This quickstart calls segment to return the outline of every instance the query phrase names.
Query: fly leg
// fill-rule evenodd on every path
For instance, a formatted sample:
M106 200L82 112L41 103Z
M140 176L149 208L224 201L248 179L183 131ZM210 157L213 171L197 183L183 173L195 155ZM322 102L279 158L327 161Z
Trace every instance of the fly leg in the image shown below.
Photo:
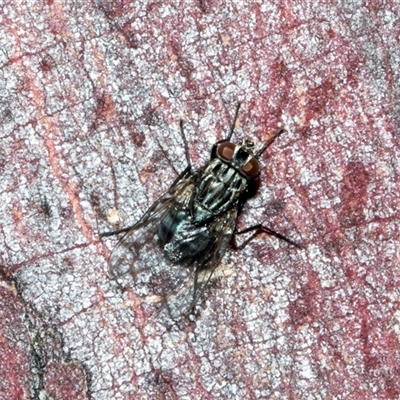
M180 132L183 140L185 152L186 162L187 160L187 166L186 168L189 172L191 169L191 162L188 144L186 137L184 133L183 124L183 120L180 120Z
M239 235L247 233L253 231L255 231L255 235L259 232L264 232L279 239L283 240L292 245L298 247L296 248L301 248L303 247L294 241L275 231L261 224L258 224L244 229L240 231L235 230L233 234L235 235Z
M238 103L236 107L235 114L228 134L227 137L215 143L212 148L211 152L212 158L214 158L219 144L230 141L231 138L234 132L241 104L242 103ZM273 136L269 138L265 144L255 153L256 158L260 157L263 152L270 146L277 137L284 133L286 133L286 129L281 129L280 131L276 132Z
M180 133L183 141L185 153L185 157L187 162L187 165L185 169L182 173L178 173L178 172L172 163L170 162L169 158L164 150L158 141L158 139L156 138L161 150L171 166L174 170L178 176L172 185L173 186L189 172L191 171L191 163L188 144L183 128L183 120L180 120Z
M236 107L235 113L229 132L227 137L215 143L212 148L211 153L211 158L215 157L216 150L219 144L226 142L230 140L234 132L235 126L238 118L240 106L241 106L241 103L238 103ZM185 153L186 158L188 166L191 167L191 162L189 153L187 140L183 129L183 122L181 119L180 124L181 135L184 143Z
M172 184L169 190L171 192L176 185L183 179L187 178L190 174L191 170L191 163L187 140L183 128L183 122L181 119L180 124L180 129L182 138L184 143L185 153L187 164L186 168L179 174ZM105 237L117 235L121 233L126 233L132 229L135 225L113 231L108 232L100 233L100 237ZM152 206L154 207L159 203L157 202ZM152 210L150 208L148 212Z
M242 103L238 103L236 107L235 113L230 129L228 136L223 140L221 142L229 141L231 138L233 134L238 117L239 111L241 104Z

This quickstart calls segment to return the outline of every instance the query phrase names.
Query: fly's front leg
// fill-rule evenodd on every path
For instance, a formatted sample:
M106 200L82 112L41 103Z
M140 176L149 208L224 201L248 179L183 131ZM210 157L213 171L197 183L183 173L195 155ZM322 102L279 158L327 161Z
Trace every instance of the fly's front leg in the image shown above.
M226 142L229 142L234 132L234 131L238 117L239 111L241 104L242 103L238 103L236 107L235 113L229 132L226 138L220 140L213 145L211 152L211 158L215 158L217 150L219 144Z
M238 103L236 107L235 113L230 129L228 136L223 140L219 142L229 141L231 138L233 134L236 124L238 117L239 111L241 104L242 103Z
M187 140L184 133L183 128L183 122L181 119L180 124L180 128L181 134L184 144L185 154L187 162L186 168L179 174L170 187L169 192L172 193L174 188L181 180L186 178L190 175L191 171L191 163L188 146ZM126 233L132 229L135 225L113 231L100 233L100 237L105 237L117 235L121 233ZM151 212L153 207L154 209L159 203L160 200L154 203L147 212Z
M257 234L257 231L266 233L279 239L283 240L292 245L298 247L296 248L301 248L303 247L294 241L275 231L267 227L262 224L258 224L244 229L240 231L235 230L233 233L235 235L239 235L247 233L253 231Z

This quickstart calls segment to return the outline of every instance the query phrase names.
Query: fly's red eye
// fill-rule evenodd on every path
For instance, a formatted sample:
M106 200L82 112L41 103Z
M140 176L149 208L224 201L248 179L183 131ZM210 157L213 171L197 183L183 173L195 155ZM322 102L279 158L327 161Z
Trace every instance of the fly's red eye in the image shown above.
M219 145L217 150L218 156L228 161L232 160L236 145L230 142L226 142Z
M260 166L258 161L256 158L252 158L252 159L242 166L242 170L244 173L248 178L252 178L256 176L260 171Z

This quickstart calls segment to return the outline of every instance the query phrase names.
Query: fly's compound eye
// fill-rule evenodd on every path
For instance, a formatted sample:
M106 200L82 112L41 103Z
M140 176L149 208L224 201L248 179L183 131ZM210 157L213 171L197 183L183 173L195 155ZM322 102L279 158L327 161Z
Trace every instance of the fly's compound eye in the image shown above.
M236 145L230 142L224 142L218 146L217 152L218 156L225 160L229 161L232 160Z
M260 171L260 165L257 159L255 158L251 158L247 163L242 166L242 170L243 172L248 178L252 178L258 175Z

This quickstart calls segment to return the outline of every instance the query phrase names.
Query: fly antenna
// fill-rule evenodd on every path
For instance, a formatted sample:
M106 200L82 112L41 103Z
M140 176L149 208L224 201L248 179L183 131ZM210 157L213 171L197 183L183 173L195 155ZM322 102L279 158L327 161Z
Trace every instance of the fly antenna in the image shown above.
M281 130L277 132L269 139L267 141L255 155L256 158L260 157L261 155L269 146L276 138L282 134L288 132L284 129L281 129Z
M230 140L235 128L236 123L238 118L239 111L241 104L242 103L238 103L236 107L236 109L233 121L231 125L231 127L228 135L226 139L224 140L228 141Z

